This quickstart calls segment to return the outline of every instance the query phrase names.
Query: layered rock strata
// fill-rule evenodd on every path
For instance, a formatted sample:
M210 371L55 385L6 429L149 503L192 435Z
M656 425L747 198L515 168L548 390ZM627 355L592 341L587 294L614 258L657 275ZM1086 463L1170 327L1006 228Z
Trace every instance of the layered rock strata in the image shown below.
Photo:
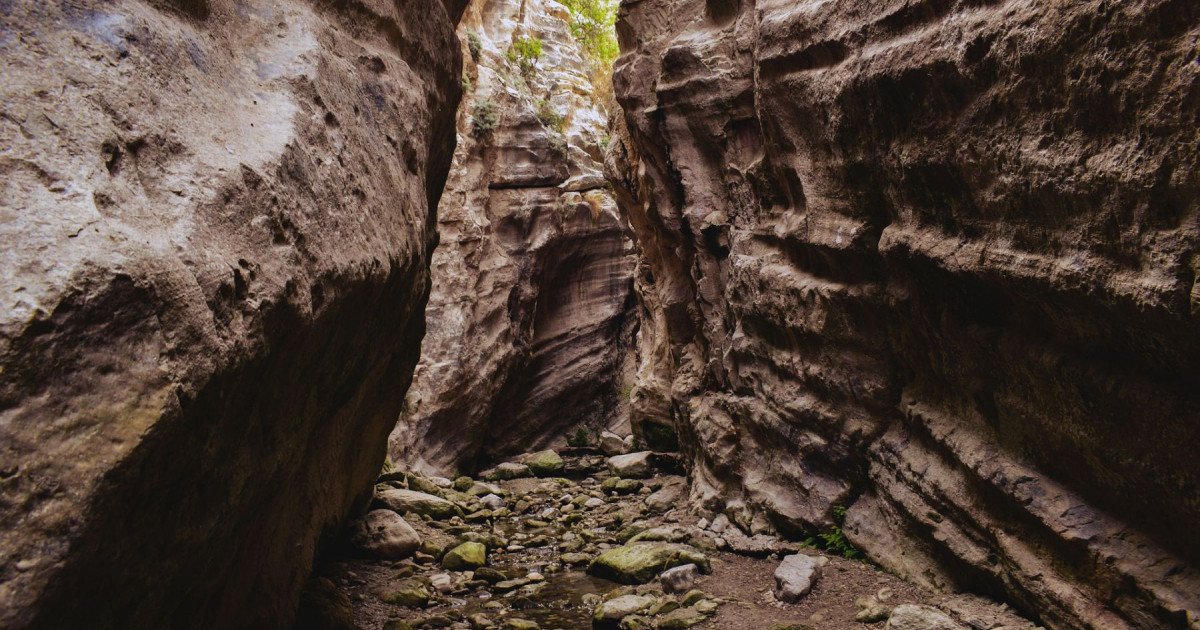
M692 465L692 499L753 531L808 532L830 528L845 507L845 535L881 565L932 588L978 591L1007 600L1051 628L1200 628L1200 461L1193 452L1200 441L1200 336L1197 332L1198 146L1200 7L1185 0L1055 2L900 0L757 1L641 0L622 4L615 88L629 129L608 167L641 250L637 283L645 314L633 406L634 425L674 427Z
M458 118L459 144L438 215L439 244L432 261L433 288L426 313L428 331L406 409L391 439L392 458L416 469L443 474L468 471L512 455L563 443L563 436L583 427L593 438L604 428L624 425L628 399L622 394L635 324L632 293L633 245L624 232L602 173L602 147L606 142L607 113L595 94L579 44L569 34L567 9L553 0L471 2L458 30L468 59L462 80L469 88ZM537 42L541 56L517 56L523 42Z
M428 281L427 262L435 237L431 219L452 158L461 61L453 28L461 8L433 0L332 2L290 0L24 1L0 2L0 166L4 191L0 206L0 626L7 628L288 628L320 534L335 527L376 477L418 353Z

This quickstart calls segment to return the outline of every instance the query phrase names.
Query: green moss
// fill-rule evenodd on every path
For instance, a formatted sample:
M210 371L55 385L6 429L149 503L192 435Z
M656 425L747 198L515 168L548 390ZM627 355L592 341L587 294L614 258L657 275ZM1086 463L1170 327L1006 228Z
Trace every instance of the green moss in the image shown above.
M645 422L640 426L648 448L655 451L664 451L668 452L677 451L679 447L678 442L678 438L673 428L664 424L652 422Z
M485 545L477 542L465 542L448 551L442 559L442 567L449 570L471 570L485 565L487 552Z
M626 584L642 584L651 580L666 569L687 564L696 564L704 574L711 572L711 566L706 556L685 546L662 543L632 543L605 551L588 566L588 574Z

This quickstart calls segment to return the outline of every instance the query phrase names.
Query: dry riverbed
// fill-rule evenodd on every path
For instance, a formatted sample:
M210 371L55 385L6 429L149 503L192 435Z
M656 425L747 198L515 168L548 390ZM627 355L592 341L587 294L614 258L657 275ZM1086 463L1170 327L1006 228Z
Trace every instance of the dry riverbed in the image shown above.
M379 508L334 555L323 560L302 607L299 628L383 630L418 628L578 629L609 628L627 630L684 628L841 630L846 628L1026 629L1035 627L1004 608L981 598L933 594L883 572L866 562L834 557L796 543L761 536L748 538L722 517L711 523L686 510L686 482L670 456L628 457L611 465L603 456L582 452L560 459L543 454L540 461L495 468L491 481L431 479L399 472L382 476L374 508ZM803 595L786 604L775 575L783 557L799 553L814 573L801 575Z

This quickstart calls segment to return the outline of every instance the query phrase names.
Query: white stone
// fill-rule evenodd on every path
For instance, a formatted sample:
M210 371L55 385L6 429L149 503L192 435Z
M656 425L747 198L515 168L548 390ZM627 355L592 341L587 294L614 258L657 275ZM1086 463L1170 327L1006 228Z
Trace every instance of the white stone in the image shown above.
M449 574L443 573L430 575L430 582L433 587L441 593L446 594L453 590L454 579Z
M360 549L375 556L394 559L407 557L415 552L420 546L421 540L417 533L402 516L390 510L381 509L369 512L351 526L351 542Z
M894 607L886 625L886 630L964 630L964 626L959 624L946 614L938 609L928 606L907 604Z
M687 564L666 570L660 574L659 579L664 591L668 593L679 593L688 591L693 587L700 574L697 565L693 564Z
M607 431L601 433L599 440L599 445L601 449L606 455L611 456L620 455L628 453L629 449L625 442L624 438L614 433Z
M608 468L613 474L623 478L644 478L650 476L651 471L649 460L651 453L646 451L610 457L607 461Z
M776 585L775 595L778 600L788 603L796 603L808 593L819 576L822 563L820 559L802 554L796 554L785 557L774 573Z

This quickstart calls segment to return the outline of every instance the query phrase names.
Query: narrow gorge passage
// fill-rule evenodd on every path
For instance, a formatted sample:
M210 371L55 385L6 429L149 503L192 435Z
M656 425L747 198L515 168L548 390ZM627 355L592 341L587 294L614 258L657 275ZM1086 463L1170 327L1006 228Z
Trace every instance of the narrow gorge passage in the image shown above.
M0 0L0 614L2 630L768 629L773 630L1200 630L1200 1L1182 0Z

